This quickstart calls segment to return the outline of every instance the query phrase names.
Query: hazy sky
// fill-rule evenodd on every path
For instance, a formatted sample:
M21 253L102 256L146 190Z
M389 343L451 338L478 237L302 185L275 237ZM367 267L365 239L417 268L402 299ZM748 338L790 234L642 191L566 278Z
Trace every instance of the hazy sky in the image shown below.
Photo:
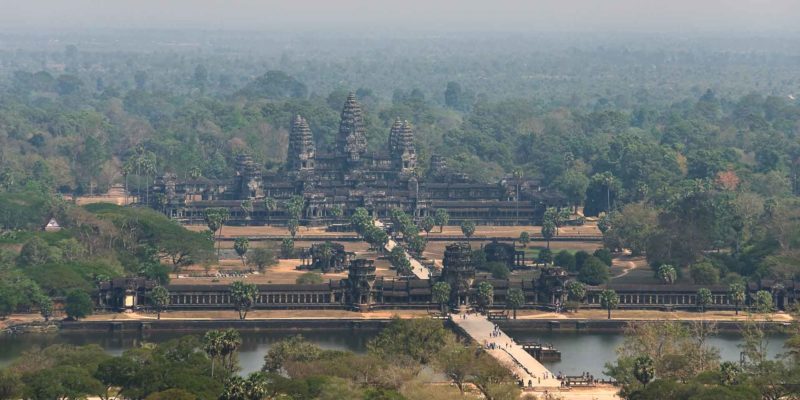
M546 31L639 31L664 32L775 31L800 32L800 0L388 0L91 0L0 0L0 28L186 28L268 30L326 30L333 29L385 31L407 30Z

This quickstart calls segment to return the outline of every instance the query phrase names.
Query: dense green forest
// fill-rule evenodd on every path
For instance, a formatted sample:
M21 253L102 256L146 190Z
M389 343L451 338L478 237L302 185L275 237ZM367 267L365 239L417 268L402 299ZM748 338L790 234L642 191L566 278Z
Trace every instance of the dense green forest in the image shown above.
M5 32L0 50L0 229L10 246L3 257L4 275L21 273L50 295L65 295L69 289L86 289L99 277L135 274L158 276L154 260L172 258L176 269L184 262L210 260L210 242L199 234L183 242L174 237L189 234L153 212L99 207L80 208L61 201L58 194L102 193L116 183L144 193L155 177L168 171L183 177L232 178L235 156L246 151L267 171L276 171L284 161L291 116L301 113L309 122L321 150L332 144L347 93L353 90L366 110L367 133L372 150L385 148L390 125L397 116L414 124L422 175L432 154L445 155L451 167L483 182L516 175L563 194L564 206L582 206L585 216L599 216L607 249L645 255L655 269L672 264L680 275L702 284L764 278L789 279L800 276L800 218L796 196L800 191L800 103L796 98L800 81L792 72L800 49L792 38L752 39L629 37L594 38L525 36L512 43L497 35L399 39L370 36L293 37L257 34L142 34L136 37L118 32L106 35L66 34L55 42L46 34L16 36ZM58 234L31 234L55 215L66 229ZM65 271L61 274L37 273L42 264ZM132 234L126 231L131 221L144 226ZM241 43L243 37L262 40L258 46ZM30 248L34 256L25 260L23 246ZM173 257L179 250L192 256Z

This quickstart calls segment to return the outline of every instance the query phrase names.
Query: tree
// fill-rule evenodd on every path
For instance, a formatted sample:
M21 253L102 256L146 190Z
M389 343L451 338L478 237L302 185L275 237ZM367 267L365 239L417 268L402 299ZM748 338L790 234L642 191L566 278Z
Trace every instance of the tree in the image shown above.
M523 248L527 248L527 246L530 241L530 236L528 232L526 231L522 231L524 232L521 232L518 239L521 244L522 244Z
M712 263L705 261L694 264L690 267L690 275L695 284L702 285L713 285L717 283L719 279L719 271Z
M576 311L579 306L586 296L586 290L584 284L578 281L571 281L566 285L568 298L574 302L576 306Z
M269 196L265 196L263 200L263 204L265 209L266 218L267 220L265 225L269 225L271 218L271 214L277 207L277 203L275 199Z
M671 265L667 264L663 264L658 268L657 275L659 280L665 284L671 285L676 281L677 277L677 273L675 268Z
M639 356L634 362L633 374L636 379L644 386L645 386L654 378L655 374L655 369L653 361L650 357L646 356Z
M696 295L697 305L701 308L701 312L705 312L706 306L710 304L712 300L712 294L710 290L706 288L699 288Z
M287 222L287 228L292 238L293 239L294 239L297 233L299 225L299 221L298 220L294 218L290 218Z
M222 232L222 228L229 217L229 210L226 208L208 208L204 210L204 220L210 231L214 234L217 239ZM217 252L218 258L220 252L219 241L217 240Z
M550 241L554 236L556 232L556 226L554 222L549 220L544 221L541 229L541 233L543 237L547 242L547 249L551 248L550 247Z
M578 275L578 280L589 285L598 285L607 282L609 278L609 268L603 261L591 255L584 263L584 264L580 269Z
M435 218L429 215L425 217L424 217L421 222L421 229L426 232L426 237L430 232L436 224Z
M494 291L493 287L489 282L483 281L478 284L477 291L477 300L480 307L485 312L489 306L493 303L494 295Z
M745 303L746 297L746 289L744 283L735 282L730 284L729 289L729 293L730 299L734 302L736 315L738 315L740 308L741 304Z
M764 290L760 290L755 293L754 298L754 302L755 308L758 313L768 313L773 311L773 299L772 294L768 291Z
M468 241L474 233L476 228L474 221L470 220L464 220L461 224L461 230L465 237L466 237Z
M447 225L449 221L450 217L448 212L444 209L437 209L434 216L435 221L436 225L438 225L440 229L440 234L443 230L443 226Z
M160 319L161 312L167 308L170 302L170 293L165 287L161 286L157 286L150 290L149 294L149 298L151 303L157 314L157 319L161 320Z
M214 378L216 360L221 356L223 345L223 333L219 330L211 330L206 332L203 338L203 349L211 360L211 377Z
M237 330L231 328L222 330L220 355L223 367L226 369L229 374L233 374L236 369L236 355L242 343L242 339L241 336Z
M343 216L344 212L343 208L339 205L333 205L330 209L330 214L333 218L337 220Z
M566 250L561 250L563 251L558 252L554 258L554 264L567 270L571 272L576 270L576 262L575 255Z
M21 249L19 257L19 264L25 266L31 266L40 265L48 263L56 263L62 260L61 250L54 246L50 246L46 241L39 237L35 236L26 242Z
M522 290L518 288L512 288L507 291L507 295L506 301L509 307L511 307L513 311L513 318L516 319L517 315L517 309L521 307L525 304L525 298L524 294Z
M294 256L294 240L289 238L284 238L281 243L281 257L285 259L290 258Z
M252 265L255 265L259 272L264 272L267 266L271 266L277 264L277 260L272 250L268 248L262 247L258 247L253 250L251 255L247 257L247 262Z
M245 263L245 254L247 253L249 246L249 242L248 238L244 237L239 237L235 239L234 245L234 249L239 256L244 267Z
M54 308L52 300L47 296L43 294L40 294L36 297L35 302L39 308L40 314L44 319L45 321L49 321L53 314L53 310Z
M242 281L235 281L229 285L229 289L231 300L239 314L240 319L244 320L248 312L252 307L258 292L257 286L254 284L249 284Z
M93 310L93 303L89 294L84 291L76 289L69 292L65 300L66 303L65 308L65 312L69 319L77 320L92 314Z
M284 203L290 220L295 220L299 221L302 217L305 206L305 201L303 197L295 195Z
M556 187L564 194L575 210L584 200L589 183L589 178L583 173L574 168L570 168L557 178L554 183Z
M427 245L427 239L419 235L414 235L407 239L407 246L409 251L413 254L417 256L422 256L423 253Z
M612 318L611 317L611 310L617 307L619 303L619 298L617 294L614 290L610 289L604 289L600 294L600 298L601 306L607 310L608 314L608 319Z
M547 248L539 250L539 251L536 262L546 265L550 264L553 260L553 258L552 251L548 248Z
M434 302L439 304L443 315L446 311L446 306L450 299L451 291L451 287L447 282L441 281L433 285L431 290L432 292L432 298Z
M296 284L300 285L319 284L323 283L323 279L322 275L316 272L307 272L302 274L296 278Z
M394 316L391 321L367 346L369 353L382 359L409 358L423 364L428 364L440 349L445 346L449 334L442 321L429 318L401 319Z
M18 373L9 368L0 369L0 399L7 400L17 399L21 398L21 392L23 388L23 383Z

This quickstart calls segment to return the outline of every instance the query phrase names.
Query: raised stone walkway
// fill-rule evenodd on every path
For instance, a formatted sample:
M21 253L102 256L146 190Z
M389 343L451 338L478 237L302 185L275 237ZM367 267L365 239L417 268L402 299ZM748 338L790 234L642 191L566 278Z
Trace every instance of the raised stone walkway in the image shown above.
M505 333L498 329L496 337L491 335L495 330L495 325L484 316L479 314L451 314L452 321L474 340L486 348L487 344L495 343L495 349L488 348L486 351L511 370L523 383L527 387L531 384L533 388L552 389L561 387L561 382L546 368Z
M415 276L419 279L430 279L430 273L429 269L424 266L417 260L413 257L406 251L405 254L410 263L413 272ZM395 241L390 238L385 246L386 251L389 252L397 245ZM384 224L378 220L374 220L374 225L379 228L384 229Z

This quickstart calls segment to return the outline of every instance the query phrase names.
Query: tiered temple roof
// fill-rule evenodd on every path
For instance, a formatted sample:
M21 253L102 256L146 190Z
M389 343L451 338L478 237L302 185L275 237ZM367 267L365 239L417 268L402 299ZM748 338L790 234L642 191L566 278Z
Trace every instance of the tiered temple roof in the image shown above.
M355 94L351 92L347 98L342 112L339 133L337 139L337 148L339 152L348 156L348 161L354 162L359 161L361 156L365 153L367 145L366 136L366 129L364 123L363 112L359 103L357 102Z

